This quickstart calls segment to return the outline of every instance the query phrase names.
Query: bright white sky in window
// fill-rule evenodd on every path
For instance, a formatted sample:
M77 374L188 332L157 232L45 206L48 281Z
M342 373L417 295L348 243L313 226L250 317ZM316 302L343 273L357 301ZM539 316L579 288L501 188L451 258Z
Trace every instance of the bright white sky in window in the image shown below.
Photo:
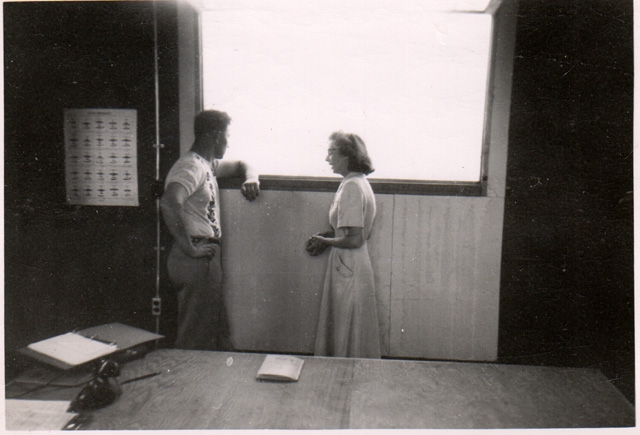
M435 13L424 6L424 0L216 0L208 3L202 15L204 108L226 110L233 119L230 129L229 149L225 158L250 160L265 175L334 176L325 160L329 134L337 130L359 134L364 139L376 170L369 178L446 181L478 181L480 176L484 110L490 50L491 15L475 13Z

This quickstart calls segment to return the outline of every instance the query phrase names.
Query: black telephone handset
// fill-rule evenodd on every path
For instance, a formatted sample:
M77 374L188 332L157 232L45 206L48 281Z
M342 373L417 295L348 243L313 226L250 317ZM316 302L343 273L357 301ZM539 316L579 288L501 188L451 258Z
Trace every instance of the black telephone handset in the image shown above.
M96 367L96 374L94 379L82 389L76 397L71 403L67 412L79 412L84 410L97 409L107 405L113 402L121 395L122 391L119 383L116 377L120 375L120 368L116 361L101 359Z

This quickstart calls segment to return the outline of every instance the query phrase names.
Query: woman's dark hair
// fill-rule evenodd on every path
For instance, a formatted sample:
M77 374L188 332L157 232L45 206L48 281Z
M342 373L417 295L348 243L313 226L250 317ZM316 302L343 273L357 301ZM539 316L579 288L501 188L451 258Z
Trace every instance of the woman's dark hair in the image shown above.
M331 134L329 138L335 145L338 149L340 153L348 158L348 170L354 172L360 172L366 175L370 174L375 170L368 155L365 143L357 134L345 133L341 131L338 131Z
M230 116L225 112L214 110L205 110L196 115L194 123L194 129L195 137L198 138L215 131L226 131L231 121Z

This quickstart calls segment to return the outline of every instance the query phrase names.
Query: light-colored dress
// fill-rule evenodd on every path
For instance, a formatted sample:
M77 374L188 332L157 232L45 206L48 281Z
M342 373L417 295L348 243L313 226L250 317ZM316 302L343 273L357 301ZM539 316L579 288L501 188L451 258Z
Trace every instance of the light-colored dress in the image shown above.
M337 191L329 213L329 219L337 237L343 236L345 232L344 227L363 227L364 244L356 249L331 248L326 273L314 353L319 356L357 357L362 358L381 358L380 341L374 275L368 251L367 242L376 212L375 198L369 182L363 174L352 172L344 178Z

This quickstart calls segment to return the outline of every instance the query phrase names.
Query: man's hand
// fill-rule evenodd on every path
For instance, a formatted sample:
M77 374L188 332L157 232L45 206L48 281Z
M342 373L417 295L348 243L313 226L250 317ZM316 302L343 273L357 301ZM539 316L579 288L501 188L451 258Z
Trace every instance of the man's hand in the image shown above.
M241 188L241 192L247 200L252 201L256 199L260 192L259 185L259 181L255 180L248 180L243 183Z
M190 257L195 258L206 257L210 258L215 257L216 251L218 245L208 240L204 239L199 241L194 245L192 250L188 254Z

